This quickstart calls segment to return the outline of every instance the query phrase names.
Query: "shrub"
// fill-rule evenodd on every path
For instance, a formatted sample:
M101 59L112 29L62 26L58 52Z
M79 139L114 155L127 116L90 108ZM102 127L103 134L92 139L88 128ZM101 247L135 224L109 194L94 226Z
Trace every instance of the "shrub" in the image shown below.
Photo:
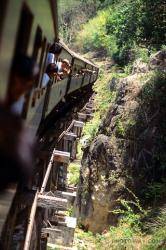
M126 1L122 0L120 1L112 1L107 9L98 12L97 16L89 21L88 23L83 26L83 29L78 36L77 42L82 45L82 47L86 52L90 50L99 50L104 49L107 53L107 55L112 56L115 61L122 66L134 60L139 56L147 63L148 55L153 48L161 48L165 40L164 33L165 24L164 23L164 0L128 0ZM144 49L145 46L148 49Z

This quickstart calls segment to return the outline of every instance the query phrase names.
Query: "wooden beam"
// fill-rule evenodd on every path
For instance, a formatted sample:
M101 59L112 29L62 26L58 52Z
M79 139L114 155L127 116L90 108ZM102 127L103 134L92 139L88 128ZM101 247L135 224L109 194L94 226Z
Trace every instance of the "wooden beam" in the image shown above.
M48 244L54 244L68 247L72 246L73 241L74 237L74 233L76 225L76 218L70 217L65 217L65 224L63 223L59 223L60 225L55 226L52 228L44 228L43 227L42 232L49 233Z
M48 227L49 228L42 228L42 233L50 234L51 233L55 234L55 237L56 235L61 236L62 232L62 230L56 228L52 228Z
M68 186L67 188L67 192L72 192L70 193L77 191L77 187Z
M79 128L83 128L84 124L84 122L80 121L75 121L74 126L75 127Z
M76 197L76 192L75 191L71 192L57 191L59 190L55 191L55 193L54 193L56 197L60 197L68 200L69 203L74 203L74 201Z
M54 153L54 161L57 162L67 163L68 164L70 160L70 153L68 152L61 151L55 150Z
M64 139L69 141L73 141L76 140L77 136L75 133L70 132L66 132L64 136Z
M85 108L85 112L89 113L88 114L92 113L93 110L90 108Z
M38 201L37 203L38 207L51 208L53 209L66 210L68 206L68 200L63 198L56 197L44 195L39 194L38 197Z
M86 106L86 108L93 109L93 104L88 103Z
M72 228L75 229L77 224L77 219L75 217L71 217L67 216L65 217L65 221L66 223L68 228Z

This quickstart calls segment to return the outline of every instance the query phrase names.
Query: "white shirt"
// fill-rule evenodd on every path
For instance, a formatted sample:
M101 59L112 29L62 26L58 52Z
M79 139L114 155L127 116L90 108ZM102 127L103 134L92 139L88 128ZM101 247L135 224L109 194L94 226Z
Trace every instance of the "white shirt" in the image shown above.
M46 64L46 68L49 64L54 63L55 63L55 55L52 53L48 53L47 55Z
M50 78L47 73L44 73L43 76L42 80L41 87L43 87L43 88L47 86L50 80Z

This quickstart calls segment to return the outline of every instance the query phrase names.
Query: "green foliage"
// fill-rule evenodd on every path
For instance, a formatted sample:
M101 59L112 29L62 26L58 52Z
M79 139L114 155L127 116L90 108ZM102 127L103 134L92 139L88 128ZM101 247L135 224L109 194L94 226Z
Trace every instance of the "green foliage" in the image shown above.
M116 120L116 128L117 136L124 137L125 133L125 129L123 124L120 118Z
M163 182L157 182L149 183L146 188L145 195L145 196L147 199L151 199L156 200L163 197L165 193L166 181L166 179L163 179Z
M90 231L86 232L82 230L81 230L78 228L76 228L75 239L76 244L77 242L77 249L82 250L95 249L96 243L96 239L95 237Z
M144 86L141 93L142 95L142 99L144 102L145 103L146 101L146 105L158 100L161 104L162 101L164 105L165 101L166 101L165 96L165 94L164 96L161 90L161 88L165 89L165 84L166 76L164 72L156 71L153 74Z
M83 129L83 134L84 136L82 141L84 140L85 142L85 140L89 142L92 141L98 131L99 126L100 122L100 120L99 113L96 113L94 118L88 122L86 124Z
M164 20L164 0L128 0L126 1L122 0L120 1L111 1L108 8L98 12L97 16L92 19L86 24L83 26L83 30L79 34L77 40L78 44L80 44L85 51L94 50L99 50L104 49L108 55L112 56L115 61L121 65L124 65L140 57L147 63L149 54L153 48L161 48L164 43L165 38L164 31L165 27ZM149 49L145 49L146 46Z
M96 93L95 98L94 105L95 111L94 116L90 121L86 123L83 129L83 134L82 145L83 147L84 141L90 142L93 140L97 133L99 128L99 126L101 123L101 119L103 119L104 118L106 114L108 109L115 99L116 97L116 91L110 91L110 81L112 77L112 74L107 72L107 74L103 74L102 70L100 71L99 80L95 83L94 88L94 92Z
M66 212L66 216L73 216L74 210L73 206L70 206Z
M73 185L75 186L77 185L79 181L80 169L80 164L75 162L73 162L69 164L68 171L68 181L69 185Z
M58 4L59 32L65 42L69 44L73 47L74 45L74 50L79 49L79 45L77 49L74 43L75 41L76 33L81 29L82 25L86 23L88 20L96 15L98 9L102 8L102 7L106 6L106 1L94 0L74 0L70 1L66 0L58 0Z
M86 24L84 26L83 30L80 32L78 38L77 36L77 41L76 41L79 46L83 48L84 51L88 51L92 49L93 50L101 48L108 47L107 41L106 28L106 21L108 17L109 13L109 11L101 11L96 17L92 19Z
M146 250L154 250L159 249L163 250L166 249L166 208L164 208L160 210L160 214L158 215L156 219L154 219L148 224L148 228L149 228L152 234L150 239L148 243L146 244L145 245L143 249Z
M151 235L147 236L141 232L142 225L141 218L141 214L134 213L132 208L130 202L121 199L122 208L118 213L122 215L119 225L117 227L111 226L109 230L102 234L98 234L94 235L90 232L85 232L79 229L76 230L76 240L78 249L83 250L93 249L98 250L124 250L128 249L153 250L159 249L164 250L166 247L166 209L164 208L160 211L160 215L158 215L156 219L152 219L151 223L147 225L151 231ZM136 202L140 207L138 199L136 196ZM142 215L145 215L145 212L143 211Z

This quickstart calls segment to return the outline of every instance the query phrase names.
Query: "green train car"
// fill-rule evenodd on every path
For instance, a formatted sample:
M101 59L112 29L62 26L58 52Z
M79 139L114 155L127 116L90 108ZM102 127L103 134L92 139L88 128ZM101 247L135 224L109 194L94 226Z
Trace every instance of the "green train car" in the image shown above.
M56 122L58 118L57 111L61 107L74 98L77 99L83 98L87 90L97 79L99 69L95 64L70 50L59 38L58 29L58 9L57 0L1 0L0 5L1 14L0 17L0 104L4 103L13 83L13 67L15 60L19 54L27 56L35 61L39 69L39 73L30 90L24 94L25 99L20 114L20 120L23 120L26 127L35 141L39 142L43 135L43 131L47 131L48 124ZM12 237L16 237L20 218L25 219L25 228L21 231L25 237L30 209L30 205L26 203L24 196L31 197L34 193L34 183L31 183L31 188L23 192L19 184L14 185L0 195L0 249L8 250L13 249L24 249L24 239L21 240L22 235L18 236L19 240ZM62 46L62 50L59 56L58 61L66 59L70 62L71 68L71 73L66 77L59 82L54 78L51 79L46 87L42 87L42 82L43 76L46 70L46 64L48 52L51 45L57 41ZM42 247L42 242L40 238L41 234L41 229L36 230L39 226L39 222L44 216L44 212L40 210L35 219L35 226L33 234L36 238L33 243L28 249L36 250L46 249L46 245ZM34 176L38 178L40 184L36 185L39 188L46 171L46 167L49 161L49 157L43 160L37 156L34 164L36 168ZM83 69L92 73L79 74L79 72ZM36 166L38 163L38 170Z
M51 112L63 98L83 88L88 84L92 84L96 81L98 73L98 67L91 62L79 56L66 47L67 46L61 42L63 49L59 57L59 60L68 59L72 67L72 76L70 76L61 81L54 81L47 88L41 89L41 80L46 68L46 59L49 48L52 43L59 40L58 36L57 1L55 0L28 0L24 1L18 0L9 0L7 1L1 1L2 6L1 11L4 14L1 16L0 31L0 100L4 100L7 92L12 84L11 68L15 56L20 53L30 56L37 62L40 68L40 75L34 85L26 99L21 115L26 121L27 126L29 127L33 136L35 137L41 123ZM74 73L78 72L82 68L90 69L96 73L93 74L88 74L75 77Z

